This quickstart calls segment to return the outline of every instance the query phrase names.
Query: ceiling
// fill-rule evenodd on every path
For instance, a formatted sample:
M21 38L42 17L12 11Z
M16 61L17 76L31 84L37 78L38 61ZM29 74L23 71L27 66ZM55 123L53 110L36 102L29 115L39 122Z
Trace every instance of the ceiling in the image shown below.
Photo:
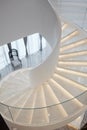
M59 13L61 17L65 19L66 20L68 20L74 23L79 26L83 29L87 31L87 0L49 0L52 4L55 9L56 9L57 13Z

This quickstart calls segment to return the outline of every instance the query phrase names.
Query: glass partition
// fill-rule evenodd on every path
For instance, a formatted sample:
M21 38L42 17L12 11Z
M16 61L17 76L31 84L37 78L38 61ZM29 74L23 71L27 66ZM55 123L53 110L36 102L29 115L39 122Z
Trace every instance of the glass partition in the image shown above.
M51 52L52 50L50 46L46 40L41 34L37 33L30 35L23 38L17 40L10 43L8 43L0 47L0 68L1 78L3 78L5 76L9 73L13 71L18 69L25 68L30 67L28 68L33 68L44 62Z
M76 97L71 99L64 102L63 102L49 106L34 108L35 107L31 108L23 108L7 106L5 104L1 104L0 102L0 110L3 117L15 123L25 125L34 126L38 126L50 124L51 126L51 124L60 123L62 121L68 121L74 117L76 113L77 116L78 114L83 112L86 108L87 102L86 103L87 92L85 92L80 95Z

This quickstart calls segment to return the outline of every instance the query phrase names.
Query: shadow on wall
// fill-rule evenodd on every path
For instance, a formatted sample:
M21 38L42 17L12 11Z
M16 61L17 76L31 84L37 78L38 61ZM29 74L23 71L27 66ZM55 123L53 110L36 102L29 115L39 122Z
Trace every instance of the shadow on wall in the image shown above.
M9 130L9 129L1 115L0 116L0 130Z
M80 129L81 130L87 130L87 123Z

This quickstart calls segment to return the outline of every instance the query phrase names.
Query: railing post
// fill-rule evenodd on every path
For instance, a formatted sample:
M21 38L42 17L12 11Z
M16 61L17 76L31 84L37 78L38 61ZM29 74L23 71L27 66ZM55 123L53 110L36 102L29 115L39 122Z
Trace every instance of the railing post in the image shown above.
M12 114L9 107L8 106L8 110L10 114L12 121L14 122L12 115Z

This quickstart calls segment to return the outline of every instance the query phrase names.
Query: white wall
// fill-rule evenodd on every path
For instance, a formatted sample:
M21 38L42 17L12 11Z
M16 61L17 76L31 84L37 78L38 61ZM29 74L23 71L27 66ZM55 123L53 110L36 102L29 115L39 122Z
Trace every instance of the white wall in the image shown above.
M2 0L4 1L0 1L0 44L3 44L11 42L28 35L39 32L41 34L45 37L47 41L53 45L54 42L54 45L57 41L57 38L59 33L59 29L57 25L58 23L58 21L56 19L55 14L52 9L50 5L49 5L47 0ZM48 31L47 29L48 27Z

